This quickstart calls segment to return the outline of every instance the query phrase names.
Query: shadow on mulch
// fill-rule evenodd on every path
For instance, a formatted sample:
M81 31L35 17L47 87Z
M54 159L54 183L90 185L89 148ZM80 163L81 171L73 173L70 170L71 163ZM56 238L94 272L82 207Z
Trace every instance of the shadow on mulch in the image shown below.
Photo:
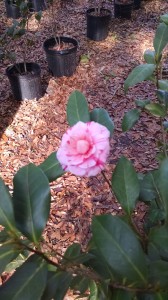
M5 98L5 101L1 100L0 111L1 120L0 121L0 138L3 137L3 134L5 130L12 122L20 106L21 102L22 101L16 101L11 97L7 97L9 98Z
M20 100L20 101L14 99L14 97L11 91L9 97L6 97L5 94L5 90L3 90L1 96L0 115L0 138L4 138L5 140L5 136L3 136L4 133L7 127L9 127L11 123L12 123L17 112L21 104L24 100ZM42 89L42 94L41 98L44 96L47 89L49 83L49 79L46 79L46 77L41 79ZM3 98L3 93L4 95L4 101ZM31 100L32 99L28 100L31 101ZM37 101L38 103L38 100Z

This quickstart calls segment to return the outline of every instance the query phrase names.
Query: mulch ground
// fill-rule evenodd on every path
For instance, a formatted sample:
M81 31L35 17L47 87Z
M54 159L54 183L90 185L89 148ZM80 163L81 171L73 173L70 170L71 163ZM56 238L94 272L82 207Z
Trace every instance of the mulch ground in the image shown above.
M75 90L81 91L87 97L90 108L101 107L107 109L115 124L115 131L111 141L111 150L106 169L109 180L119 158L124 155L132 161L137 171L144 172L157 166L155 158L157 151L156 142L159 137L160 127L156 120L144 113L135 128L127 133L122 133L121 126L121 121L125 112L135 107L134 100L148 98L154 101L155 97L154 86L148 82L141 83L130 89L128 93L124 95L123 84L129 73L134 67L143 62L143 54L146 49L152 49L153 39L160 15L168 11L168 0L143 1L141 10L134 11L131 20L114 19L113 3L107 2L104 6L112 10L113 16L110 25L110 31L106 40L99 42L88 40L86 36L86 9L93 6L94 2L85 0L69 2L64 0L61 7L57 4L55 8L55 17L58 23L58 34L75 37L79 42L78 58L79 62L75 74L70 77L54 78L49 74L45 54L42 47L44 40L52 36L51 21L48 11L44 11L40 26L32 17L30 21L30 29L29 34L36 44L27 52L27 60L39 63L41 67L44 96L37 101L33 100L18 102L14 101L5 71L10 62L6 60L0 63L0 175L12 192L12 178L19 168L31 162L38 165L52 152L58 149L61 138L68 126L66 119L66 106L69 95ZM90 236L90 225L92 216L105 213L116 214L121 213L121 208L112 195L107 184L102 176L90 178L80 178L68 173L51 184L52 200L50 217L44 235L47 245L63 253L69 244L79 242L84 249ZM0 33L2 33L6 25L11 23L11 20L6 18L4 3L0 1L0 8L1 17L0 26ZM137 225L141 226L146 210L143 205L139 205L135 213ZM19 63L22 56L22 39L11 43L11 49L16 51ZM88 61L81 59L83 55L87 55Z

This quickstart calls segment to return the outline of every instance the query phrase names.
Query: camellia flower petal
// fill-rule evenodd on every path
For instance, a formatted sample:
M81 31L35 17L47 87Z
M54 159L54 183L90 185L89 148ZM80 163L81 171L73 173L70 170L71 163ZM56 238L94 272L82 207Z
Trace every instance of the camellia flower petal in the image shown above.
M93 121L86 123L80 121L73 126L74 127L69 128L63 136L62 141L60 147L57 152L57 158L60 163L65 171L68 171L78 176L85 176L87 177L94 176L101 172L104 168L110 149L109 141L110 133L108 129L104 126L98 123Z

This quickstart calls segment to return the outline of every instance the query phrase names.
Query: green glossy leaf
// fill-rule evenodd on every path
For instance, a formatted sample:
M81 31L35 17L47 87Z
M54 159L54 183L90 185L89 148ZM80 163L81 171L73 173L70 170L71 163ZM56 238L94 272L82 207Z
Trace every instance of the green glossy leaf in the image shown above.
M19 24L18 23L19 27L24 28L25 28L26 24L26 19L22 18Z
M10 273L11 272L14 270L15 270L25 262L26 258L26 257L21 254L20 253L17 257L6 266L5 271L6 272Z
M80 244L76 243L73 244L69 246L64 254L64 259L63 257L62 263L66 264L66 265L70 264L71 266L72 262L75 264L80 264L85 262L89 260L89 259L93 256L87 253L82 253Z
M149 230L155 226L158 226L165 218L165 214L163 210L163 209L157 207L156 202L154 201L150 203L149 210L146 216L146 219L144 224L144 228L147 234L148 232L149 234Z
M168 26L164 23L160 23L158 27L157 28L154 39L153 45L157 56L159 56L161 53L163 49L164 49L168 42Z
M139 99L135 100L135 103L137 107L139 107L144 108L148 103L149 105L150 101L149 99L144 100L140 100Z
M104 258L98 250L92 238L89 247L89 254L93 255L92 256L89 261L86 262L85 265L90 268L91 268L98 274L103 278L106 279L104 280L110 279L111 281L115 279L118 281L119 277L114 274L114 272L107 263Z
M137 174L138 178L140 181L143 180L143 179L145 175L145 174L138 172Z
M56 156L56 152L54 152L49 155L49 156L45 161L38 166L43 170L43 171L47 177L49 181L50 182L51 182L62 176L64 173L64 172L61 165L58 160Z
M135 300L154 300L154 294L143 293L139 292L141 293L137 293L137 299Z
M15 216L18 228L23 234L33 242L37 243L40 238L45 226L49 216L50 206L50 189L48 180L46 176L40 168L32 164L30 164L20 169L14 177L14 197L13 201L14 205Z
M5 268L10 261L12 260L19 254L19 250L17 249L16 248L13 244L5 244L7 245L2 245L0 248L0 275L5 269Z
M165 14L161 16L161 21L163 21L167 26L168 24L168 14Z
M0 231L0 244L11 238L11 237L8 233L6 229L2 229L4 230Z
M97 284L98 292L97 296L98 296L96 300L111 300L113 299L112 294L113 296L113 291L115 291L111 289L108 283L108 280L107 282L103 281L100 282L102 283Z
M70 283L70 288L74 290L80 291L81 295L82 294L86 292L87 289L88 291L90 280L90 279L86 277L82 276L75 276L72 280L71 285Z
M35 18L39 23L41 21L42 15L42 11L40 11L35 14Z
M47 274L47 270L45 262L44 263L41 259L35 255L31 255L28 259L23 265L18 268L17 269L10 279L3 284L0 288L0 299L11 300L40 300L46 284Z
M168 91L160 90L161 89L157 90L157 96L161 103L163 103L166 107L167 109L168 103Z
M145 80L148 80L155 84L156 86L157 82L155 75L155 72L152 72L154 73ZM156 59L158 60L157 56ZM159 58L161 59L160 56Z
M160 224L165 218L165 213L163 207L161 196L158 190L157 192L158 194L156 199L155 197L155 201L151 201L149 207L148 213L148 217L146 221L146 224L149 220L149 224L150 222L152 226L154 226ZM158 183L156 180L156 187L154 188L158 189L158 187Z
M90 283L90 291L89 300L98 300L98 288L96 283L92 280Z
M105 279L109 279L113 281L117 278L118 279L120 279L120 276L116 275L114 271L115 270L112 270L105 260L99 252L100 251L95 251L91 253L93 253L95 254L94 257L84 264L89 267L90 267L98 274L103 278Z
M168 131L168 121L163 121L163 126L166 131Z
M14 39L17 39L23 36L26 32L27 31L23 28L20 29L16 30L15 29L13 36Z
M124 89L126 93L128 89L128 88L135 85L136 84L148 79L153 73L155 69L155 65L153 64L142 64L144 65L140 65L134 68L127 78L124 84Z
M168 80L159 80L158 82L158 86L160 90L163 90L168 91Z
M163 261L159 260L160 261L152 261L150 265L149 272L149 279L150 283L156 287L157 286L159 288L163 288L167 289L168 281L168 263L167 261Z
M166 220L168 220L168 185L167 181L168 175L168 159L164 159L161 164L160 168L159 168L157 180L158 180L157 185L158 192L160 197L160 201L161 201L164 207Z
M154 300L167 300L168 298L168 292L159 292L155 294L155 296Z
M156 292L158 293L154 292L156 293L138 293L137 296L137 300L167 300L168 298L168 293L162 292Z
M155 57L155 51L151 50L146 50L144 53L144 58L146 63L151 64L156 64Z
M162 151L158 153L157 152L156 159L160 164L162 161L163 160L167 157L166 156L164 151ZM163 123L164 123L164 122L163 121ZM164 129L165 129L165 128L164 127Z
M161 104L157 103L150 103L152 104L147 104L145 107L145 109L151 113L153 115L157 117L164 117L166 115L166 111L165 106L164 108Z
M139 182L136 172L131 162L124 157L121 157L113 173L112 180L112 188L117 198L117 199L126 213L130 215L133 211L135 207L139 194L140 189Z
M49 272L48 275L47 284L41 300L52 300L50 299L59 300L63 300L65 295L67 291L70 286L72 280L72 276L70 273L61 271L57 271L59 272Z
M92 226L93 238L96 245L101 254L112 269L122 277L123 282L131 284L132 286L141 287L146 286L147 282L146 280L147 272L146 257L136 236L136 235L126 223L116 216L108 215L101 215L93 218Z
M122 121L122 128L123 132L125 132L132 128L137 122L139 119L140 115L140 111L137 109L133 109L125 113L124 117Z
M64 258L65 257L70 260L70 259L74 259L76 257L80 255L81 251L81 245L79 243L75 243L71 245L67 248L67 249L64 254Z
M155 246L158 250L161 257L164 259L168 260L168 226L166 223L166 225L158 227L152 228L150 231L149 238L149 242L155 245Z
M95 108L95 110L94 108L90 114L90 117L91 121L94 121L101 124L102 125L103 125L110 131L110 135L112 135L114 130L114 124L108 113L105 109L101 108Z
M72 92L69 98L67 105L67 119L70 126L72 126L75 124L80 121L85 122L89 122L90 120L90 118L88 106L85 96L80 92L76 90L77 91Z
M164 121L163 124L165 130L168 130L168 121Z
M6 186L1 178L0 179L0 224L10 231L12 232L16 231L15 226L16 226L15 224L14 213L12 204L12 200L9 192Z
M8 36L12 37L14 33L15 27L16 26L11 26L7 28L6 33Z
M85 265L86 266L93 269L98 275L106 280L109 279L113 282L116 278L119 279L116 274L110 267L107 263L104 258L98 250L94 242L93 238L92 238L89 243L88 248L88 254L92 255L92 256L89 261L86 262Z
M160 223L160 221L163 221L165 217L165 215L162 209L160 209L156 207L154 208L155 207L150 207L149 213L148 215L148 219L151 224L151 227Z
M108 284L107 284L104 282L102 282L98 284L96 282L92 281L91 280L90 287L90 293L88 299L89 300L111 300L113 299L112 294L113 296L113 292L109 289L108 288ZM105 287L104 289L104 286L107 286L107 288ZM80 299L81 299L80 295L79 298ZM86 293L85 296L86 298Z
M160 260L161 258L158 250L154 244L149 242L148 245L147 251L149 260L152 261Z
M133 294L127 291L119 289L115 289L112 294L112 300L132 300Z
M159 194L157 188L157 182L158 170L150 172L144 176L142 180L140 180L140 193L139 198L140 200L145 202L149 202L155 199L155 198L159 198Z

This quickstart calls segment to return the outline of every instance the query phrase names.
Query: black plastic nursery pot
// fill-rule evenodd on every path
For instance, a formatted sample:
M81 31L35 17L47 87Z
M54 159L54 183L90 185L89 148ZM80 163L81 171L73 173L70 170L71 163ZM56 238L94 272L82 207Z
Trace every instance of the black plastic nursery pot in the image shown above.
M47 8L46 3L46 1L44 0L29 0L30 10L31 11L40 12L38 11L45 10Z
M111 11L107 9L100 9L100 15L96 14L95 9L96 8L90 8L92 9L88 9L86 13L87 19L87 37L92 40L99 41L104 40L108 35L110 19L111 19Z
M5 0L6 13L8 18L12 18L15 19L19 18L21 15L19 6L16 5L16 0Z
M77 53L78 43L76 39L68 37L65 37L61 36L60 38L59 36L60 44L67 44L67 48L61 49L63 50L58 50L54 48L53 47L57 45L55 39L53 37L46 40L43 45L44 51L45 51L48 65L50 71L54 77L58 77L67 76L67 77L71 76L75 72L77 64Z
M134 0L134 9L139 9L141 6L141 0Z
M133 2L130 2L126 4L120 3L119 1L115 1L114 6L114 14L115 18L119 18L120 16L120 18L131 19L132 12L133 6Z
M19 101L22 100L27 99L29 100L34 98L39 99L42 95L41 79L40 77L41 71L40 66L36 63L26 63L26 67L27 71L25 74L24 69L24 63L20 63L10 66L6 69L6 74L10 82L14 98Z

